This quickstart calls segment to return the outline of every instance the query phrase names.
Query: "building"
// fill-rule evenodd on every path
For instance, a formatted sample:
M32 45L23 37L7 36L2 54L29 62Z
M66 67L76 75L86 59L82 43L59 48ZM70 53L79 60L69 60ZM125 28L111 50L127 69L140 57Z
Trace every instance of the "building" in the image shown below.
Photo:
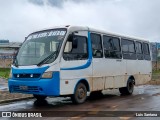
M13 61L14 56L15 58L16 53L20 47L22 43L16 42L9 42L9 40L0 40L0 68L6 68L10 67Z

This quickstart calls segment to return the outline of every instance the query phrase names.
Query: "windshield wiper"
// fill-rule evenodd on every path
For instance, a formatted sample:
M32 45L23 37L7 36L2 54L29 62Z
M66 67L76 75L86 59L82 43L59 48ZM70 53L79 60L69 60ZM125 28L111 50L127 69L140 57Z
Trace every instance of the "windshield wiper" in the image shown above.
M47 57L37 64L37 66L40 66L50 60L53 56L54 55L55 55L57 51L56 51L52 53Z

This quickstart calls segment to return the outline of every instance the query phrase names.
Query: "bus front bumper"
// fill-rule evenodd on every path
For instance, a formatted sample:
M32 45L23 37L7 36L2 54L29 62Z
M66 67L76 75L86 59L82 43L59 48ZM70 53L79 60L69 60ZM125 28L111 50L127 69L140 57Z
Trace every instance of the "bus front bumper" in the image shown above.
M8 81L8 85L10 93L16 93L33 94L39 95L52 96L59 96L60 94L60 83L59 72L57 72L53 74L54 77L50 79L45 79L33 80L29 80L9 79Z

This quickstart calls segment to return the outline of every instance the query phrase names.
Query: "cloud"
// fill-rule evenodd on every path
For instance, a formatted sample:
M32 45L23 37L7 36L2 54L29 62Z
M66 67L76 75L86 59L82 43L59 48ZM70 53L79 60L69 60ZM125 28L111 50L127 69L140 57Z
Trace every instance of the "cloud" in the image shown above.
M160 6L159 8L160 1L158 0L150 1L152 0L13 0L5 0L0 2L0 39L8 39L11 41L18 41L23 42L25 36L26 36L33 31L44 28L60 25L80 25L92 27L105 30L111 32L131 36L143 38L152 41L160 41L160 16L158 12L160 11Z
M44 1L42 0L28 0L28 2L31 2L33 4L43 6L44 5Z

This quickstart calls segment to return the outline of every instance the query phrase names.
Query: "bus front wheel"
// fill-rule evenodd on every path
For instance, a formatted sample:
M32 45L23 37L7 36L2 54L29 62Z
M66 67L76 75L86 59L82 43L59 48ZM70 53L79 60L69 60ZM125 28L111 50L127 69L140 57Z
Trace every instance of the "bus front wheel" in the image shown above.
M45 100L47 96L39 95L37 95L33 94L34 98L35 98L39 101Z
M119 88L120 93L123 95L131 95L133 93L134 87L134 81L130 79L127 83L127 86L122 88Z
M79 83L76 87L75 92L71 97L72 102L76 104L79 104L84 103L87 97L87 90L86 86L82 83Z

